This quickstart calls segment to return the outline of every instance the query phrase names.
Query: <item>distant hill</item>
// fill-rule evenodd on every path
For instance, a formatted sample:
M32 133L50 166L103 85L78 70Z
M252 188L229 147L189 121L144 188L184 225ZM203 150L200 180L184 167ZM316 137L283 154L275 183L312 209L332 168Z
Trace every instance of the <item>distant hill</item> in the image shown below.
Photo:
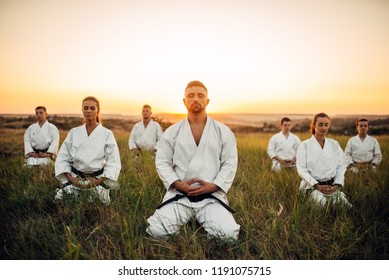
M287 116L293 120L293 131L298 132L305 132L309 130L312 115L306 114L288 114L284 115L276 114L208 114L213 118L227 125L235 132L247 133L252 132L266 132L273 133L280 130L280 121L282 117ZM337 115L332 117L332 122L331 133L350 135L355 134L355 120L361 117L368 118L370 125L370 134L374 135L389 134L389 115ZM104 126L110 129L114 129L130 131L135 123L141 120L141 116L129 115L121 115L111 114L109 115L102 115ZM5 114L0 116L0 128L17 129L25 129L30 125L35 122L35 115L21 115ZM49 115L48 120L62 130L68 130L73 127L78 126L82 124L82 114L70 114L68 115ZM153 119L160 123L163 129L165 129L174 123L186 117L184 114L154 114Z

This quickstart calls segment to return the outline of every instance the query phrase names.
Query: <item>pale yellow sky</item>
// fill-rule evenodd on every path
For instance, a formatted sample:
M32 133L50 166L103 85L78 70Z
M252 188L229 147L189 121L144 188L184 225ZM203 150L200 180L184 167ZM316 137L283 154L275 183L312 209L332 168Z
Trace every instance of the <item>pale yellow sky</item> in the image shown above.
M0 8L0 113L33 113L35 106L44 104L50 113L80 113L82 97L92 94L101 100L103 113L137 114L145 103L152 105L154 112L186 112L181 101L186 83L197 78L208 87L210 100L208 112L239 113L313 113L324 111L330 114L389 114L389 0L321 0L317 1L261 0L222 1L202 0L193 1L71 0L63 1L41 0L1 0Z

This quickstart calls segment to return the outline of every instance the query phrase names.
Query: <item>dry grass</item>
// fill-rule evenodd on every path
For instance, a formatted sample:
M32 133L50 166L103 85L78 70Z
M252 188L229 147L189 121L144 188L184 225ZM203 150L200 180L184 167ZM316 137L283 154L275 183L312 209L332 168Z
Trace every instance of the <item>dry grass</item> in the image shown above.
M389 136L378 137L385 157L376 174L347 174L345 190L354 206L351 210L333 207L319 209L298 192L299 178L295 171L286 171L276 174L270 172L270 160L265 152L270 134L237 134L239 154L239 167L233 186L228 194L231 206L237 211L235 218L242 228L238 242L232 244L206 238L204 231L193 221L183 228L180 234L168 240L154 240L145 235L146 221L160 202L165 190L155 170L153 158L149 153L138 159L132 158L127 147L129 132L114 130L121 151L122 171L119 180L122 188L111 193L111 204L108 208L100 204L98 200L88 202L86 197L81 197L77 200L70 196L59 204L53 200L56 183L53 167L31 169L23 167L22 152L22 130L8 130L0 136L1 157L0 168L0 259L389 259L389 209L388 162ZM348 138L335 136L344 148ZM309 136L304 134L300 137L304 139ZM65 133L60 135L63 142Z

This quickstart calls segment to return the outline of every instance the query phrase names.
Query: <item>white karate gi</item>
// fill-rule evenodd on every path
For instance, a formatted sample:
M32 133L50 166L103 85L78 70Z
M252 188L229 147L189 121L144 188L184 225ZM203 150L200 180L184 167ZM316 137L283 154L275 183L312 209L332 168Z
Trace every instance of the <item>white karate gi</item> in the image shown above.
M157 143L161 136L163 132L161 127L158 123L151 120L145 129L145 127L142 120L135 124L130 134L129 143L129 148L132 149L151 150L155 149Z
M277 172L281 170L282 166L280 162L272 158L277 156L284 160L292 160L296 155L297 150L301 142L298 136L290 132L287 139L281 130L280 132L272 136L269 142L267 150L269 156L272 160L272 170Z
M58 151L59 143L59 131L56 126L46 121L41 128L38 122L33 124L28 127L24 135L24 143L25 157L29 153L34 152L34 149L39 150L47 150L47 152L56 155ZM39 158L28 157L26 160L26 166L42 165L46 165L52 162L50 158Z
M334 180L334 184L344 185L344 176L346 169L345 159L343 151L337 141L329 138L325 138L325 143L323 149L320 145L316 138L312 134L312 137L302 142L297 152L296 159L296 165L298 173L302 180L300 186L300 190L312 190L311 195L314 201L320 205L324 206L329 198L334 203L343 203L351 207L351 205L342 191L338 190L331 195L325 195L321 192L313 188L313 185L325 181Z
M174 188L169 186L177 180L185 181L196 178L216 184L220 189L212 194L228 205L227 193L231 186L236 173L238 160L235 136L228 127L212 119L208 115L206 124L198 147L196 144L187 118L168 128L163 135L157 146L156 165L157 171L167 190L163 202L181 193ZM186 224L193 215L204 228L210 236L226 239L237 239L240 227L235 221L231 213L215 199L207 198L198 202L191 202L186 196L177 201L169 203L157 210L148 220L149 226L146 232L155 237L162 237L175 234L182 225Z
M85 124L84 125L71 129L68 134L59 151L55 164L55 176L62 184L67 183L66 172L71 173L73 177L78 176L70 170L72 166L79 171L86 173L90 173L95 172L104 168L103 173L96 178L103 177L117 181L121 167L119 151L116 141L112 132L100 124L94 129L92 133L88 136ZM109 190L99 185L94 188L95 192L103 203L108 205L110 202ZM62 199L64 192L78 195L81 189L72 185L69 185L58 190L55 199Z
M346 161L347 165L358 163L362 163L369 162L375 165L379 165L382 159L382 155L379 143L374 137L367 135L362 142L361 138L357 135L348 140L345 150ZM358 172L358 170L355 166L353 169L354 172Z

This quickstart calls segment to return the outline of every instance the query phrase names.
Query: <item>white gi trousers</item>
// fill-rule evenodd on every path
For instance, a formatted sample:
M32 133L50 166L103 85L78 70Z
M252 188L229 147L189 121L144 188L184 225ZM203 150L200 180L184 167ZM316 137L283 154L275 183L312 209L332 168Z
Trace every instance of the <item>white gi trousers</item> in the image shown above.
M338 189L337 191L330 195L325 195L321 192L315 189L310 193L310 195L311 199L317 204L321 206L326 206L327 202L329 202L333 204L333 205L338 204L342 204L350 208L352 207L352 205L347 199L345 193L344 193ZM307 186L307 185L306 181L302 180L300 186L300 191L305 191L310 190Z
M147 221L149 225L147 229L147 233L156 238L164 238L170 235L177 234L180 228L184 225L194 216L196 220L205 230L210 238L215 237L228 240L228 239L237 240L240 227L235 221L231 212L214 199L208 198L198 202L190 202L188 198L184 197L177 201L171 202L156 210L153 216L150 217Z
M84 191L91 192L89 199L92 200L92 195L96 195L103 204L108 205L110 204L110 193L109 189L105 189L105 188L99 185L92 189L85 190L81 190L81 189L72 185L69 185L57 190L55 197L56 200L62 200L64 195L64 193L71 195L75 195L77 197Z

